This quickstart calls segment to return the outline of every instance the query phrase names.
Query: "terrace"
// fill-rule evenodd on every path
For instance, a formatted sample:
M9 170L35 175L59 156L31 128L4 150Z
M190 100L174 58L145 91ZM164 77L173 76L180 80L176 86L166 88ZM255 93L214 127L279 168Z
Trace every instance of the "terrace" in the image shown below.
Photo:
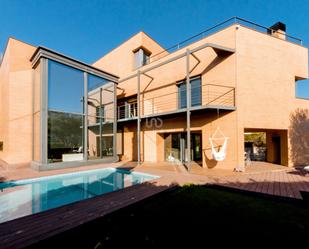
M272 204L282 201L292 206L295 204L305 204L302 200L304 193L308 193L309 189L309 179L301 169L289 169L277 165L261 163L254 164L247 168L247 172L243 173L237 173L224 170L212 170L202 169L193 165L191 174L181 170L181 168L174 164L162 163L137 165L136 163L118 163L111 166L131 171L143 172L160 176L160 178L121 190L53 209L0 224L0 241L1 248L20 248L31 245L35 242L48 240L53 236L59 236L63 233L67 232L71 229L76 229L82 225L91 224L96 220L105 217L118 210L126 208L131 205L137 205L138 202L143 201L151 202L151 196L156 199L158 194L166 195L166 190L172 191L189 183L197 185L191 188L200 188L199 185L212 186L219 186L228 191L232 189L246 194L250 198L256 200L260 198L265 198L265 203L272 199ZM34 171L25 167L15 170L1 171L1 175L7 180L51 175L72 172L77 170L75 169L62 169L53 171L41 172ZM107 165L94 165L76 169L78 170L85 170L110 167L111 163ZM75 240L70 242L75 243Z

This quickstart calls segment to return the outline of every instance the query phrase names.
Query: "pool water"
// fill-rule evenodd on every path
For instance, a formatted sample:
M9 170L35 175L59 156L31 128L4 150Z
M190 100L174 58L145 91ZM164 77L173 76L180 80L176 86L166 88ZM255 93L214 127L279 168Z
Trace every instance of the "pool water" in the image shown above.
M134 185L157 178L156 176L135 172L131 172L112 168L106 168L104 169L92 170L80 172L59 175L16 181L0 183L0 223L28 215L40 212L75 202L93 197Z

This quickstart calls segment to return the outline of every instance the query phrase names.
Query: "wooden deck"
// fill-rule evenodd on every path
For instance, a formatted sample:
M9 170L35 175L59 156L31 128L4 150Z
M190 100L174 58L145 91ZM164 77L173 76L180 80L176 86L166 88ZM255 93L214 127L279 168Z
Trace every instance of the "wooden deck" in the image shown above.
M54 209L10 221L0 224L0 248L22 248L33 243L103 216L114 211L171 188L185 184L206 184L217 185L231 188L272 195L297 199L302 199L301 191L309 192L309 176L306 176L304 171L300 169L293 169L265 163L258 163L247 169L243 174L225 170L211 170L203 169L198 166L194 165L190 174L182 166L173 164L145 163L139 166L133 163L118 163L116 164L87 166L80 168L59 170L43 172L37 172L27 168L21 168L8 171L0 171L4 180L27 178L64 173L81 170L86 170L107 167L120 167L128 170L148 173L157 175L161 177L152 181L75 203Z
M178 182L180 185L184 183L203 184L211 184L243 190L277 196L286 197L297 199L302 199L301 192L309 192L309 175L301 168L288 168L283 166L260 162L253 162L252 166L246 168L245 172L241 173L217 169L216 170L212 169L211 170L193 167L191 174L185 173L178 169L169 170L171 173L167 174L165 168L169 166L163 165L156 167L150 165L141 166L134 168L136 170L160 174L164 170L164 175L168 175L172 178L174 182Z
M293 169L289 170L272 172L252 173L237 176L223 177L214 179L215 184L219 185L253 192L260 193L277 196L286 197L297 199L302 199L301 192L309 192L309 178L303 170L299 169Z
M65 231L77 226L98 218L102 217L110 213L146 198L154 195L163 191L174 187L174 185L166 185L164 179L157 182L156 180L127 188L114 192L57 208L27 216L0 224L0 249L12 248L16 249L26 247L36 242Z

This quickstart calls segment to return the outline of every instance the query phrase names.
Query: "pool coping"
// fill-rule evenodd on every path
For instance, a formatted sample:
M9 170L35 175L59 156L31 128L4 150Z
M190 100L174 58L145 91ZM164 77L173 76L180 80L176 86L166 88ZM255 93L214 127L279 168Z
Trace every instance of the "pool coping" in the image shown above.
M22 179L8 181L0 182L0 190L2 189L1 186L3 185L5 186L11 184L17 184L23 185L42 181L45 179L53 179L68 176L78 176L78 175L97 172L105 170L109 170L112 172L117 172L115 171L123 172L127 172L130 174L137 174L148 177L153 177L153 179L156 179L160 177L160 176L142 172L136 171L131 171L120 168L114 167L103 167L105 168L100 168L85 170L84 171L70 172L52 175L35 177Z

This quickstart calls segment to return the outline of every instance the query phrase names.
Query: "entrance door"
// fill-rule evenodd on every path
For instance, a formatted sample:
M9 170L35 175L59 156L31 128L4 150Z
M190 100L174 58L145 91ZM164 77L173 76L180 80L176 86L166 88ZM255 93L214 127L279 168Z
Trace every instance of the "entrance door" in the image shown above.
M181 134L179 133L167 133L169 134L165 134L164 139L165 147L164 151L165 155L165 160L173 162L174 161L176 162L181 161L182 157L181 152L181 146L180 142Z
M273 138L272 136L273 148L273 162L276 164L281 164L281 141L280 136L274 136Z
M192 136L191 143L191 147L193 150L193 160L196 161L201 161L202 159L202 135L199 133L194 133L190 135Z
M184 162L185 160L186 155L185 152L185 146L186 148L185 140L181 135L180 137L180 162Z
M165 160L167 161L171 161L186 162L187 160L187 134L185 133L170 133L165 135ZM202 158L202 138L201 133L191 133L191 160L196 161L200 161Z

